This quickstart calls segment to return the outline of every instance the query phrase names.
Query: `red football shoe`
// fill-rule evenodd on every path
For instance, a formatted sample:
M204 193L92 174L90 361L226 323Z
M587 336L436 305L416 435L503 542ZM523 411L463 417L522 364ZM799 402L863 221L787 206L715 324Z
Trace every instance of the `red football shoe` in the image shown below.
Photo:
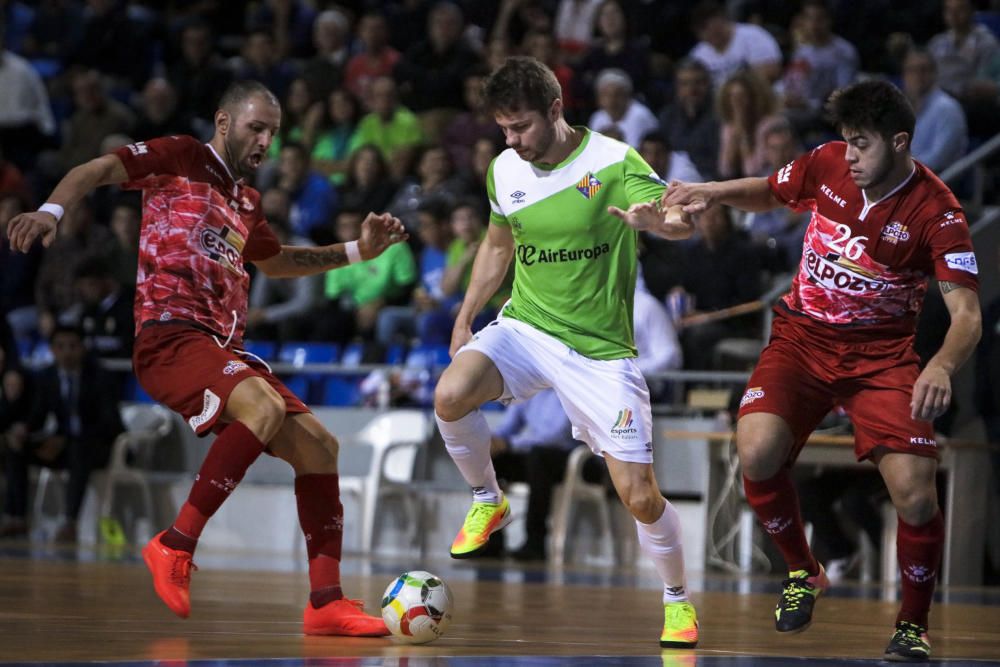
M325 635L371 637L388 636L390 632L381 618L367 615L363 611L362 601L343 598L329 603L317 609L311 603L307 603L304 611L303 626L305 635Z
M191 570L197 568L192 561L192 554L185 551L172 549L162 544L160 537L167 531L162 531L152 538L142 551L143 558L153 577L154 589L163 602L179 617L186 618L190 615L190 598L189 591Z

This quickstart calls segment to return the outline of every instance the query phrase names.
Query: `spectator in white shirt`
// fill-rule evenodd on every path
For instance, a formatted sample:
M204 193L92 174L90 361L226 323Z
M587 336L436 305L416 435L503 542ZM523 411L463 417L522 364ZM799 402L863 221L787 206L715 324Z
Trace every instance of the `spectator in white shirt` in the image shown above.
M936 35L928 42L927 49L935 60L942 88L951 95L960 98L973 91L967 90L971 83L974 87L979 72L983 70L1000 50L1000 44L988 27L973 23L973 7L970 0L945 0L943 8L943 19L948 29L944 32Z
M785 108L799 109L814 113L820 110L828 97L835 89L848 85L855 79L859 64L858 52L853 45L841 37L832 33L830 12L824 0L806 0L793 22L793 30L797 43L791 61L787 67L783 80Z
M649 132L658 129L660 123L650 109L633 97L633 86L631 78L621 69L611 68L602 71L594 82L598 108L590 118L588 125L591 129L602 132L609 128L616 128L626 143L633 147L638 147L642 137Z
M666 137L658 131L646 133L642 139L638 148L639 153L661 179L668 183L676 180L686 182L703 182L703 178L686 152L682 151L672 151Z
M968 145L968 133L965 114L960 104L937 85L937 74L935 61L928 51L920 49L912 49L905 58L903 64L903 91L913 106L916 113L916 123L911 144L912 156L938 173L964 155Z
M733 74L742 68L750 68L756 71L769 83L775 82L781 75L782 56L776 40L763 28L752 24L736 23L730 20L721 6L712 0L699 4L692 12L692 25L699 42L691 51L689 56L704 63L711 73L716 89Z
M683 362L681 346L673 323L664 304L651 294L646 285L640 265L637 275L633 314L634 320L634 339L638 354L636 361L639 369L647 381L652 400L657 401L668 397L666 393L667 382L651 377L656 374L681 368Z
M41 78L26 59L4 48L4 25L0 19L0 106L0 141L3 145L8 159L23 169L33 165L34 156L41 149L47 138L54 135L56 126L45 87Z

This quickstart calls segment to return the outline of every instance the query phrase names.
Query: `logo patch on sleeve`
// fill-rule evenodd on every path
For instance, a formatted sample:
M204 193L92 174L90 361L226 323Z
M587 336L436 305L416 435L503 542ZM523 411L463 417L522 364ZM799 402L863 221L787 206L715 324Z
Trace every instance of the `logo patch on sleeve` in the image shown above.
M951 253L945 254L945 260L948 267L952 269L964 271L978 276L978 270L977 261L974 252L963 252L961 253Z

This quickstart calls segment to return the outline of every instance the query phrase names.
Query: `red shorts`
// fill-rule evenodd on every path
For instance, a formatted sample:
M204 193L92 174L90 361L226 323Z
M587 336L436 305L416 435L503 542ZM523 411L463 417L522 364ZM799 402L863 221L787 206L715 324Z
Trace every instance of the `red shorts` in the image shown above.
M204 435L216 426L231 392L240 382L249 377L262 377L284 398L288 414L307 413L310 409L297 397L262 363L253 357L238 354L231 348L222 348L211 335L191 326L180 323L146 326L135 339L133 355L134 372L140 385L154 399L182 415L197 435Z
M912 420L910 404L913 386L920 372L919 359L913 349L911 336L880 340L850 340L850 333L825 329L798 322L795 316L776 312L771 338L752 374L740 405L739 416L760 412L774 414L784 419L792 430L795 442L789 463L793 462L813 430L835 405L843 406L854 425L856 458L860 461L870 457L876 447L936 458L940 457L931 422Z

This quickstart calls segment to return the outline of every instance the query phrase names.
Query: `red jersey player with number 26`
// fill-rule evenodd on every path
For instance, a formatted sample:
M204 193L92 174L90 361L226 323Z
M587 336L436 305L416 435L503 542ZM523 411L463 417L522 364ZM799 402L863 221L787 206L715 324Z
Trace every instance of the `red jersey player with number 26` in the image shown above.
M694 214L720 203L755 212L782 206L811 211L801 263L790 293L776 305L771 338L750 379L740 407L736 438L747 500L787 562L789 572L776 608L776 630L785 633L807 628L817 598L830 584L806 542L797 496L788 471L811 432L834 405L844 406L855 427L855 455L878 466L898 514L897 550L902 582L902 604L884 658L892 660L928 660L928 616L945 535L935 487L938 450L931 421L945 411L951 399L951 376L965 362L979 339L981 326L976 261L965 216L954 194L925 166L913 160L909 151L915 123L913 110L901 92L889 83L869 80L834 92L827 106L832 120L845 140L823 144L767 177L701 184L672 183L664 202ZM922 371L912 345L915 327L930 275L937 279L952 321L940 349Z
M322 272L374 257L406 237L399 220L386 214L368 214L358 241L316 248L281 245L262 217L259 193L245 183L261 163L280 125L281 111L275 96L258 82L234 82L223 95L215 119L215 133L208 145L186 136L166 137L132 144L70 170L38 212L23 214L10 221L8 232L13 248L26 252L37 237L50 244L63 211L101 185L116 184L143 191L143 211L135 307L136 335L133 363L137 379L150 396L180 413L199 436L213 430L218 434L173 525L153 538L142 551L152 575L155 591L174 613L186 619L191 607L189 591L192 556L204 526L240 482L251 464L265 451L288 462L295 470L295 491L300 523L306 540L311 593L303 615L305 634L364 636L388 635L383 619L363 614L361 602L344 598L339 582L343 523L337 463L338 443L300 400L263 363L242 349L250 278L243 263L250 260L269 277L292 277Z

